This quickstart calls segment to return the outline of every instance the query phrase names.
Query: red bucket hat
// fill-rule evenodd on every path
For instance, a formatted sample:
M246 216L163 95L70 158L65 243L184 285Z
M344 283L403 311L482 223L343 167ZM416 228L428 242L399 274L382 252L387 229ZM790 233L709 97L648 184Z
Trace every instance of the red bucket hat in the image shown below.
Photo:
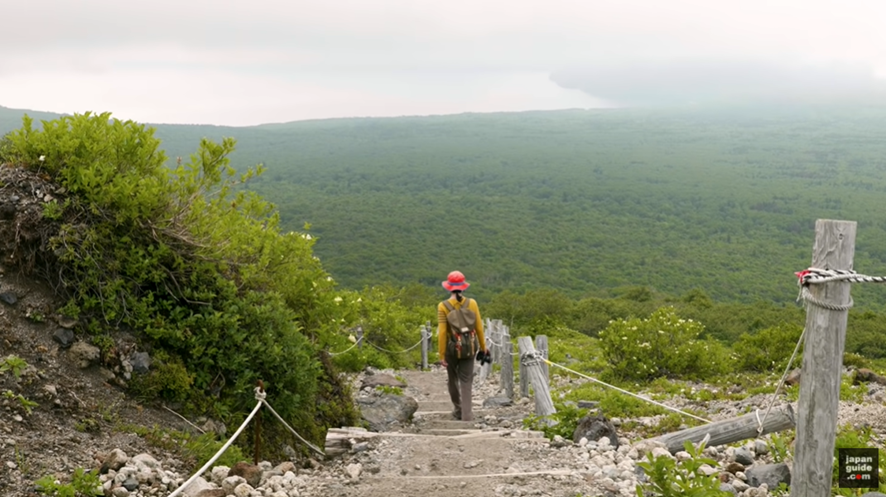
M453 271L449 273L447 281L442 282L442 286L450 292L455 291L462 291L468 288L471 285L465 281L465 276L459 271Z

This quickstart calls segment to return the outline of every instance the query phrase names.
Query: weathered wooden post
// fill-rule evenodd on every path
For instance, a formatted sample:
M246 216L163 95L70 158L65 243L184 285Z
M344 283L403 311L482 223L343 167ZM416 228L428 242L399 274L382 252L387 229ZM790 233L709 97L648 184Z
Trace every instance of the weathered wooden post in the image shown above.
M520 354L520 362L528 377L528 382L532 384L535 398L536 409L535 412L537 416L545 416L556 413L550 394L547 380L541 367L542 361L534 348L531 337L526 336L522 337L518 337L518 346Z
M518 360L518 370L520 385L520 396L521 398L529 396L529 387L528 374L522 360ZM518 352L522 355L522 351L520 341L522 337L518 337Z
M808 285L812 298L843 310L829 309L807 301L806 331L800 387L796 436L796 445L790 497L829 497L831 493L833 462L843 355L850 297L850 284L844 280L825 283ZM811 267L834 270L851 270L853 266L857 222L817 219Z
M758 432L762 415L758 412L752 412L736 418L711 423L659 436L650 440L663 443L672 454L684 450L683 444L686 440L696 444L709 436L708 446L723 445L771 433L795 428L795 415L789 403L786 407L774 410L764 419L762 432Z
M536 349L540 352L545 359L549 359L548 342L548 337L544 335L537 335L535 341L535 345ZM544 362L541 362L542 367L546 381L549 381L550 377L548 364Z
M479 376L478 380L481 385L485 382L491 371L491 364L483 362L480 367ZM488 351L491 344L491 339L489 335L485 333L485 337L486 347Z
M505 329L500 320L493 320L492 324L494 331L494 338L497 345L493 353L493 362L500 365L503 365L503 356L502 358L504 344L503 339L506 333Z
M514 386L513 349L513 345L508 334L501 334L500 338L502 346L500 362L501 366L501 382L504 387L507 398L514 399Z
M437 350L437 346L434 343L434 334L435 329L431 327L431 322L429 321L425 323L425 327L428 331L428 335L425 335L425 339L428 343L428 363L432 362L431 361L430 356L431 356L431 352Z
M499 341L496 328L493 320L487 320L485 324L485 332L487 339L488 347L492 360L492 364L496 364L499 352L498 350L500 341Z
M525 365L521 359L518 363L518 370L520 385L520 394L521 398L529 396L529 387L528 374ZM518 349L520 346L519 337L518 339Z
M421 328L421 368L424 372L424 370L428 369L428 355L429 343L427 339L428 334L430 334L430 330L423 326Z

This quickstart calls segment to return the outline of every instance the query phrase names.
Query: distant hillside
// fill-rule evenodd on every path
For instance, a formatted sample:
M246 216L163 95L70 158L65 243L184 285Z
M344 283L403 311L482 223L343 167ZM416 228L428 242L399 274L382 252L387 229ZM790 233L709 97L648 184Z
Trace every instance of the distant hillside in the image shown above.
M809 265L816 218L846 219L859 221L856 269L869 274L886 274L886 212L881 207L886 188L886 108L777 108L573 111L484 114L413 118L323 120L240 128L159 125L156 130L172 158L193 152L200 137L237 137L236 165L265 163L269 170L251 186L278 205L285 224L295 230L310 222L311 232L320 237L315 251L339 282L351 287L387 282L402 285L417 282L434 288L453 267L464 271L480 295L507 289L520 291L552 286L573 295L604 295L619 286L644 285L676 295L697 287L719 300L791 302L797 293L793 272ZM886 289L871 286L852 290L859 307L886 303Z

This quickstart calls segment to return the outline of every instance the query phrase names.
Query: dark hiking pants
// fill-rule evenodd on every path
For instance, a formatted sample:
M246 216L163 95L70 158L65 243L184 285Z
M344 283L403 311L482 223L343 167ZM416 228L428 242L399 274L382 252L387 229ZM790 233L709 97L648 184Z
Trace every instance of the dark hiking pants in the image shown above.
M447 363L448 387L451 400L454 406L454 414L456 418L465 421L472 421L472 389L474 362L474 358L461 359L457 359L447 356L446 359Z

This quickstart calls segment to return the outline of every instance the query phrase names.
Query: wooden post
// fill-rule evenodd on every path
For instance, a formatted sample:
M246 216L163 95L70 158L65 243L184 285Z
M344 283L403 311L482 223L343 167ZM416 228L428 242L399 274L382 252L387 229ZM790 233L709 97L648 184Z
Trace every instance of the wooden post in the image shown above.
M362 349L363 344L362 340L363 336L363 332L362 325L358 325L356 330L357 334L358 345L358 349Z
M529 387L528 374L522 360L518 360L518 370L520 385L520 396L521 398L529 396ZM518 337L518 351L522 356L522 351L520 339L524 337ZM531 339L530 342L531 345Z
M261 446L261 412L259 409L254 418L255 423L254 430L254 464L257 466L260 460ZM263 394L265 391L262 379L257 381L257 386Z
M421 367L422 371L428 369L428 354L429 344L427 338L427 336L431 331L424 326L421 326Z
M518 346L520 354L520 364L524 365L523 369L526 373L528 382L532 384L535 398L536 410L536 415L541 416L545 416L556 413L550 394L548 383L546 379L539 359L528 357L530 354L535 352L531 337L525 336L523 337L518 337Z
M698 444L706 435L710 435L710 439L706 446L716 446L757 437L758 419L762 419L764 412L754 412L735 418L716 422L671 433L654 438L649 441L663 442L672 454L684 450L682 442L687 441ZM763 424L763 435L788 429L795 428L795 417L791 406L787 405L784 409L772 409Z
M520 385L520 396L521 398L529 396L529 387L528 374L522 360L518 361L518 370ZM518 339L518 348L520 347L519 338Z
M495 364L498 353L498 348L497 343L500 343L497 336L497 331L494 324L492 320L487 319L485 322L485 334L487 338L488 349L490 353L493 362L491 363Z
M830 497L839 397L848 310L832 310L807 302L806 330L799 397L795 455L790 496L795 497ZM851 270L853 265L857 223L850 221L820 220L816 221L815 239L811 267L836 270ZM809 284L809 291L815 299L838 307L850 303L850 284L846 282L829 282L821 284Z
M437 351L437 347L435 339L436 333L436 327L432 327L431 321L426 321L426 328L428 332L426 337L429 357L429 364L430 362L430 354L435 351ZM443 358L439 358L439 360Z
M501 383L504 387L506 396L513 401L514 395L514 377L513 358L512 354L513 350L513 345L510 340L510 335L504 334L499 337L501 338L503 347L501 351Z
M486 380L489 374L490 370L490 364L484 362L480 364L478 375L478 382L482 385ZM484 336L486 343L487 351L490 344L490 340L488 335Z
M549 358L548 343L548 337L544 335L537 335L535 341L535 345L537 350L541 352L543 357L547 360ZM547 363L541 362L542 367L546 381L550 381L549 368Z

